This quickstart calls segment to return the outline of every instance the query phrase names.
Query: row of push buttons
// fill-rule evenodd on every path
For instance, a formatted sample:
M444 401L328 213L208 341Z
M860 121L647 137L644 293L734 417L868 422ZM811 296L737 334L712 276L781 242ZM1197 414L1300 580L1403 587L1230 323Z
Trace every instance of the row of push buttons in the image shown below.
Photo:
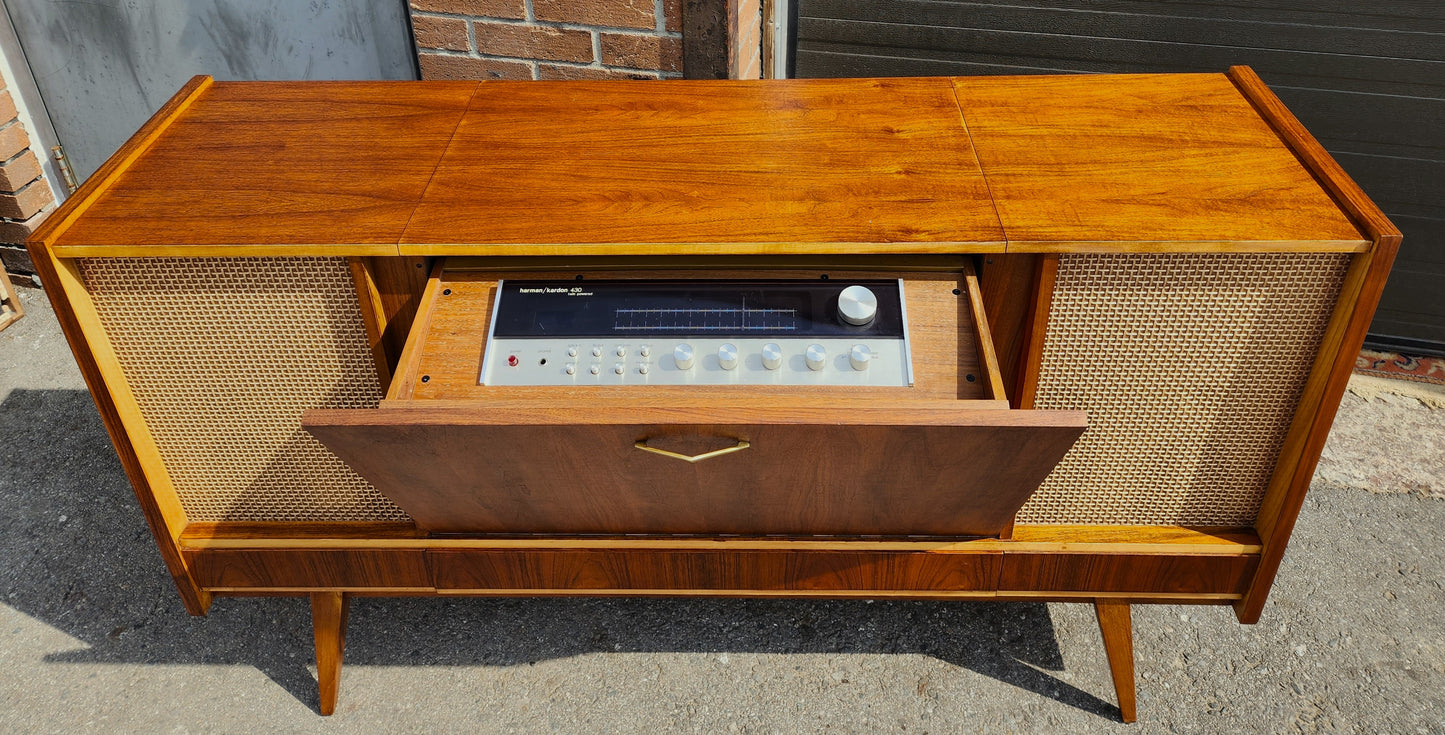
M763 366L768 370L778 370L782 364L784 356L782 348L777 343L767 343L760 349ZM813 371L820 371L824 369L827 359L827 351L821 344L811 344L803 353L808 368ZM740 357L737 347L729 342L718 347L717 354L719 365L725 370L734 370L739 363ZM868 347L861 344L854 344L850 350L849 361L853 369L859 371L866 370L873 356ZM676 346L674 350L674 361L679 369L686 370L693 368L696 359L694 351L691 345L684 343Z
M639 355L645 358L651 356L651 350L649 346L642 346L639 350ZM591 350L592 357L600 357L604 354L601 346L594 346ZM624 346L618 346L615 351L616 357L625 357L628 349ZM568 347L567 352L568 358L574 358L578 356L579 352L578 348L574 347Z
M642 346L637 353L645 359L652 354L649 346ZM594 346L591 350L591 354L595 359L603 356L603 349L599 346ZM627 346L618 346L615 350L616 356L620 358L625 357L627 353ZM579 354L578 347L567 347L567 354L568 358L576 358ZM565 368L566 375L576 375L576 364L569 362ZM619 375L626 373L626 365L620 362L614 366L614 372ZM592 364L589 369L590 374L597 375L602 371L599 364ZM646 365L641 365L637 371L641 374L648 374L650 368Z
M783 348L776 343L768 343L761 346L760 355L763 367L770 371L777 370L782 366L785 356ZM821 371L826 367L828 355L825 347L820 344L811 344L803 352L804 362L810 371ZM854 371L863 371L867 369L875 354L865 345L854 343L849 351L848 361ZM729 371L737 369L742 357L736 345L724 342L717 350L718 366ZM694 349L689 343L677 344L673 352L674 365L681 370L690 370L696 365L696 355ZM577 374L577 364L573 361L579 356L579 348L570 345L566 351L569 361L563 369L568 376ZM638 356L648 359L652 353L650 346L643 345L638 350ZM590 351L593 358L602 358L604 351L601 346L593 346ZM626 364L618 361L612 370L620 376L626 372ZM618 358L626 357L628 351L626 346L616 346L615 353ZM519 365L518 357L514 354L507 357L507 364L513 368ZM602 372L599 362L589 366L590 375L598 375ZM651 371L648 364L638 366L638 372L645 375Z
M622 363L617 363L614 367L614 372L619 375L623 375L627 367ZM565 366L565 371L567 375L575 375L577 365L570 363ZM592 375L598 375L600 372L600 366L595 364L590 366L589 370ZM650 368L646 365L642 365L638 369L639 374L647 374Z

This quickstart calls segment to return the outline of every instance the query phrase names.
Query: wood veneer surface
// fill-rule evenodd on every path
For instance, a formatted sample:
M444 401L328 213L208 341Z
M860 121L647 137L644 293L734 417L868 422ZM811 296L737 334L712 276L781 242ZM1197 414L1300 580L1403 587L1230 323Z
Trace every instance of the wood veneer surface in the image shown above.
M612 550L500 551L436 550L427 552L427 560L437 589L660 589L675 588L709 590L913 590L917 591L996 590L1001 554L940 555L845 551L804 554L784 550L647 552Z
M66 247L139 246L157 255L197 254L185 248L210 245L209 254L255 254L256 246L306 245L313 254L391 255L470 99L476 82L215 82L208 87L52 244L62 256Z
M1009 242L1009 250L1052 251L1061 243L1114 243L1154 242L1164 251L1181 242L1219 242L1221 249L1239 249L1248 243L1276 243L1279 249L1320 249L1319 241L1337 243L1337 250L1363 250L1369 243L1225 74L1168 74L1162 75L982 77L952 79Z
M550 243L568 245L685 243L734 245L725 252L756 252L752 244L854 242L853 252L918 252L931 243L1001 244L1003 236L946 78L910 79L793 80L776 82L578 82L563 86L500 82L480 84L433 181L403 237L403 245L443 244L449 253L469 252L472 244Z
M540 401L481 403L465 408L433 408L418 400L415 408L306 412L302 426L410 514L422 530L446 533L625 534L720 534L997 536L1011 527L1013 515L1086 427L1082 412L974 410L966 402L936 401L900 408L856 407L840 413L831 405L774 407L709 405L650 407ZM691 456L739 445L743 450L694 464L637 450L637 442Z
M1230 79L1220 74L824 80L609 82L221 82L201 84L154 137L117 155L100 186L62 206L43 236L61 257L139 255L714 254L996 252L1106 250L1365 250L1369 243Z
M186 527L179 540L187 550L284 548L291 549L459 548L479 550L581 548L612 549L777 549L931 551L958 553L1005 551L1016 553L1062 552L1106 554L1130 553L1135 554L1258 555L1261 541L1252 529L1163 526L1098 526L1016 525L1011 540L976 538L961 540L881 540L695 536L638 537L559 537L513 536L477 538L428 538L409 522L334 522L312 523L268 522L192 522Z
M282 589L389 590L425 594L455 590L529 593L577 591L599 593L614 591L698 593L708 591L845 592L922 592L995 591L1004 596L1124 595L1138 598L1169 597L1177 601L1238 600L1258 563L1258 555L1226 555L1010 552L1006 542L992 542L1001 548L956 552L873 548L810 548L806 545L769 548L734 548L728 543L712 542L712 548L481 548L447 547L434 540L432 548L322 549L188 549L184 552L204 588L237 592Z

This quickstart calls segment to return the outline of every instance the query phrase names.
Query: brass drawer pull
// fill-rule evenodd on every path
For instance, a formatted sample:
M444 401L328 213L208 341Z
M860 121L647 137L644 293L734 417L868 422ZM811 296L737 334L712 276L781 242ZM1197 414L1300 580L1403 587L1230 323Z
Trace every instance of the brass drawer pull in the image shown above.
M692 456L682 454L648 446L645 439L634 443L635 448L663 456L681 460L691 463L696 463L708 459L744 450L750 447L750 442L740 439L736 445Z

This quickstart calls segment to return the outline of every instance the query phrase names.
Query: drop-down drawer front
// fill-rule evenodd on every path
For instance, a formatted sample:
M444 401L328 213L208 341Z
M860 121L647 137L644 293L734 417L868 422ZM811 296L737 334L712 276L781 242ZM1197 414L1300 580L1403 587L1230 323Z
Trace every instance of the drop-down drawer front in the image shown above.
M593 403L576 405L522 401L479 404L312 411L302 421L307 430L413 517L420 529L434 533L487 534L705 534L997 536L1008 531L1014 515L1085 429L1083 413L976 409L954 401L895 402L886 407L841 401L827 404L675 407Z

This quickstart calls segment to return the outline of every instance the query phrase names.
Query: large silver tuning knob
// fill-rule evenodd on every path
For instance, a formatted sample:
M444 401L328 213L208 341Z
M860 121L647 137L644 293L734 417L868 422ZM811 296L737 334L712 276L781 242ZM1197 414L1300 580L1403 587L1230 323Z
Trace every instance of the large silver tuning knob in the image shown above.
M827 357L826 349L822 345L814 344L807 348L804 355L807 366L810 370L816 371L820 371L824 369Z
M673 355L676 366L681 370L687 370L693 367L695 360L694 352L692 346L684 343L676 346Z
M735 369L738 363L738 352L736 346L730 343L726 343L718 348L718 358L720 366L726 370L731 370Z
M767 343L762 347L761 354L763 364L766 369L771 370L776 370L781 366L783 353L780 346L775 343Z
M867 369L872 357L869 347L860 344L852 346L849 356L849 361L852 368L856 371L863 371Z
M868 288L854 284L842 290L839 295L838 302L838 315L843 322L853 325L865 325L872 321L876 315L878 302L875 294Z

